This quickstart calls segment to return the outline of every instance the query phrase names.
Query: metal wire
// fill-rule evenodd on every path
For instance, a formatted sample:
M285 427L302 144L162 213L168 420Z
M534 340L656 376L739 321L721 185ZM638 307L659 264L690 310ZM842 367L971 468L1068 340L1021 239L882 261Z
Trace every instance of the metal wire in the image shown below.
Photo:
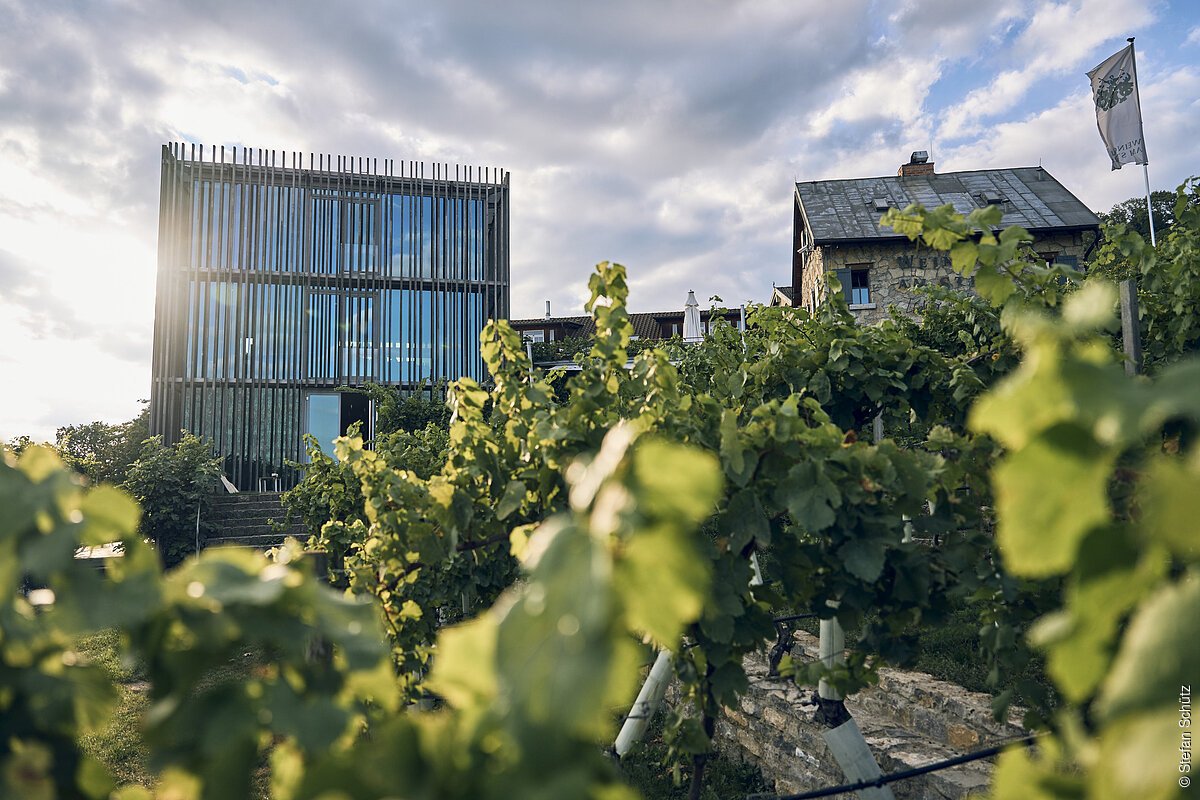
M759 794L748 795L746 800L812 800L843 794L847 794L870 788L879 788L891 783L932 773L978 760L995 756L1011 745L1018 744L1030 747L1039 736L1032 735L1007 741L973 752L931 764L887 774L873 780L835 786L794 794L783 795Z

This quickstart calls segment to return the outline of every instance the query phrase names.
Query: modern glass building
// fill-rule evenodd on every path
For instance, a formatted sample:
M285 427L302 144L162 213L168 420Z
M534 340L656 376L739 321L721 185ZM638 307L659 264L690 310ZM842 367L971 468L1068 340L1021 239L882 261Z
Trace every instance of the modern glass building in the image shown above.
M407 388L461 376L483 377L478 338L486 319L507 317L509 300L508 173L501 170L323 156L223 148L176 144L162 149L159 249L150 413L151 432L173 442L186 430L214 441L229 479L245 490L259 487L259 479L277 473L286 487L297 478L284 462L302 460L302 435L312 432L325 447L356 420L369 432L373 414L365 395L336 391L370 382Z

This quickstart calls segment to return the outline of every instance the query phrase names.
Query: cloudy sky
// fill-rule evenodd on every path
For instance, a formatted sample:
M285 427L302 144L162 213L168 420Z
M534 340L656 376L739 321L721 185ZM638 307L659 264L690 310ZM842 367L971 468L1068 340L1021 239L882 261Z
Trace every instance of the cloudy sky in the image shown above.
M841 0L533 2L268 2L93 0L0 0L0 436L52 437L56 426L95 419L127 420L147 395L155 275L159 147L170 140L503 167L512 172L512 308L514 316L540 315L547 298L557 313L581 313L587 274L597 260L617 260L629 266L634 311L681 307L688 289L732 303L767 300L772 282L788 282L792 181L891 174L913 149L931 149L939 171L1042 164L1096 211L1143 191L1140 169L1111 170L1096 130L1085 73L1135 35L1152 183L1165 189L1200 171L1200 4L1191 0Z

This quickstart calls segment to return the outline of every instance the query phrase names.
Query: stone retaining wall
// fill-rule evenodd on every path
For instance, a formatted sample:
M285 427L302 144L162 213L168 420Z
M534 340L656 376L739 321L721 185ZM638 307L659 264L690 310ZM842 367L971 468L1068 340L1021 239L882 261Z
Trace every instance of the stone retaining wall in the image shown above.
M846 703L885 774L942 760L1024 734L1014 713L1007 724L993 721L989 697L921 673L883 668L878 685L855 694ZM816 707L814 690L799 688L789 681L769 678L765 655L752 653L744 663L751 683L738 708L726 711L716 726L717 747L757 765L778 793L794 793L846 782L822 738L823 727L813 721ZM986 790L991 770L990 761L979 761L893 784L895 797L955 800ZM817 638L800 631L793 653L800 660L817 658Z

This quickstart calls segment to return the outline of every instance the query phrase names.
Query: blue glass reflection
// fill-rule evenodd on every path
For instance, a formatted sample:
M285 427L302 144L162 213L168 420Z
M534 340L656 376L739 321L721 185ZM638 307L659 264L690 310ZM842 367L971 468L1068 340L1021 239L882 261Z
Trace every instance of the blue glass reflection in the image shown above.
M333 455L333 442L340 434L340 396L332 393L309 393L306 398L306 419L305 432L315 436L323 452L329 455Z

